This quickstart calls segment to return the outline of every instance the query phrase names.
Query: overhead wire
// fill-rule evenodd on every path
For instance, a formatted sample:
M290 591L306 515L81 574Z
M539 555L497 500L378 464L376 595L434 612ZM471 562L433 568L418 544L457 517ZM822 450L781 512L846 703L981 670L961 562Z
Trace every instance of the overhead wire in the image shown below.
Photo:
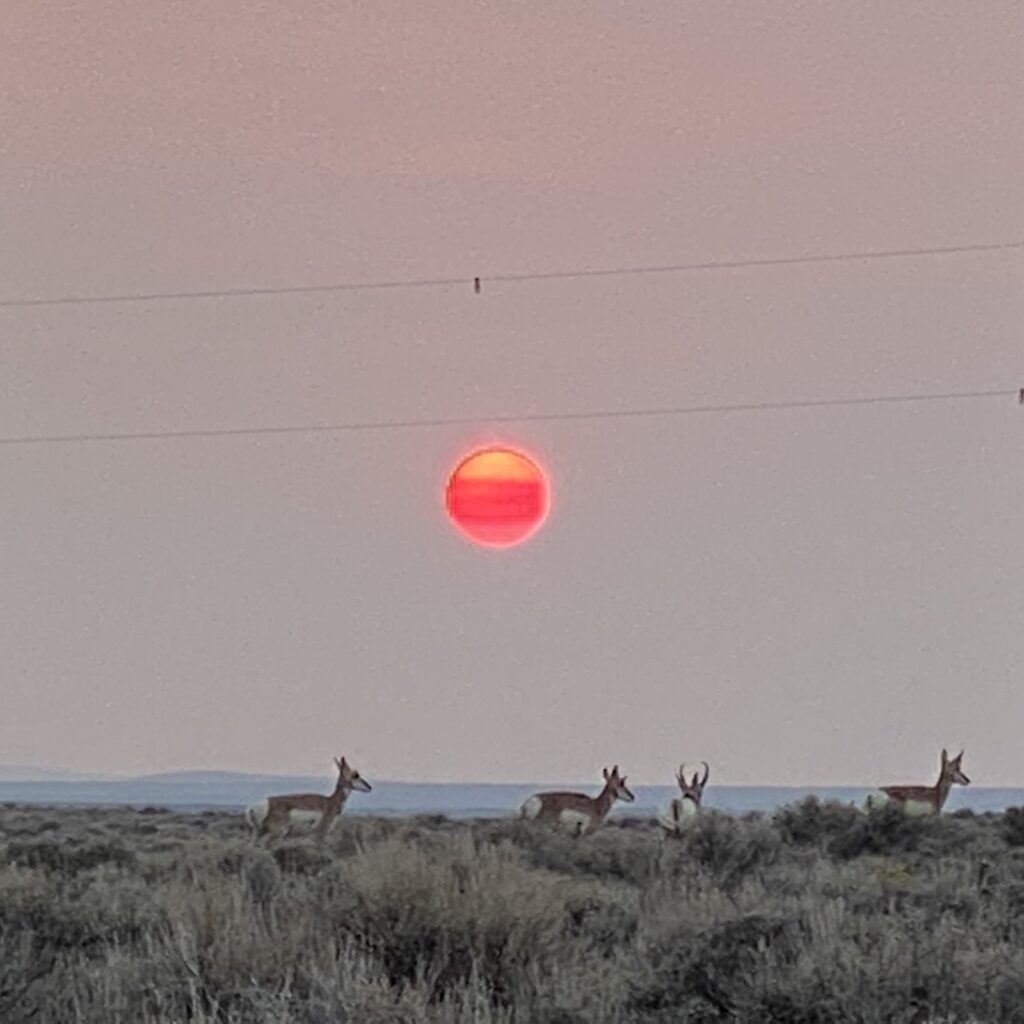
M477 295L488 282L512 284L577 279L721 271L952 255L989 253L1024 249L1023 239L1007 242L851 252L785 257L774 257L626 267L575 269L454 277L343 282L324 284L144 292L100 295L70 295L49 297L0 299L0 309L37 308L76 305L93 305L322 294L364 291L471 286Z
M52 444L71 444L301 434L313 434L437 428L489 424L556 422L739 413L833 407L1003 398L1014 395L1024 405L1024 388L777 401L711 405L648 407L568 412L359 421L325 424L119 432L0 436L0 447ZM449 287L471 283L475 294L480 294L484 282L512 283L616 276L700 272L1004 251L1024 249L1024 240L999 243L852 252L830 254L612 268L502 274L464 278L437 278L341 283L321 285L244 288L90 296L65 296L29 299L0 299L0 308L14 308L310 294L382 289Z
M0 437L0 446L6 447L51 444L71 444L268 436L275 435L315 434L444 428L449 427L612 420L695 415L730 414L806 409L975 400L1015 397L1024 405L1024 388L970 391L897 394L842 398L770 401L727 404L626 408L572 412L450 417L401 420L374 420L319 424L151 431L10 436Z

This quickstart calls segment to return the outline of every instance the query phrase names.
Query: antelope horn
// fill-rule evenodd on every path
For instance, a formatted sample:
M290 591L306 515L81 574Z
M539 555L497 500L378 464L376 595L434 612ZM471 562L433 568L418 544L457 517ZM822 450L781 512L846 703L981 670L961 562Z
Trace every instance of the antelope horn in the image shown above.
M709 776L709 767L707 762L700 762L703 764L705 769L703 778L700 784L702 789L706 784Z

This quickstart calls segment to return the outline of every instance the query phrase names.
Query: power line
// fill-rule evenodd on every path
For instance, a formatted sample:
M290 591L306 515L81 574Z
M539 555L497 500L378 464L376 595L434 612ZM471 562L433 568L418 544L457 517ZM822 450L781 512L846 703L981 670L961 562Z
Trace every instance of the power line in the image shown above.
M472 278L434 278L337 283L333 284L113 294L96 296L64 296L24 299L0 299L0 308L54 307L68 305L90 305L270 296L323 294L390 289L447 287L472 285L474 292L479 293L485 283L519 283L604 277L645 275L779 267L815 264L994 252L1024 249L1024 240L1001 243L853 252L794 257L783 257L597 269L580 269L561 271L479 275Z
M313 434L442 428L446 427L549 422L589 421L693 415L726 414L819 408L843 407L1016 397L1024 404L1024 389L997 390L893 395L694 406L652 407L618 410L601 410L586 412L546 413L481 417L456 417L410 420L355 421L346 423L239 428L201 429L164 431L0 437L0 446L21 446L47 444L75 444L97 442L118 442L300 434Z

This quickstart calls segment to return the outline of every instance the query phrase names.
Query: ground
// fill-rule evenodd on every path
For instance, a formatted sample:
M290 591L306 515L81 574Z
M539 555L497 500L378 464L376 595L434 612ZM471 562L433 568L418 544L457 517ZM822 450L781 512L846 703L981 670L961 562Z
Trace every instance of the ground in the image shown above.
M322 848L300 836L267 847L252 842L240 814L0 807L0 1022L252 1022L256 1024L514 1024L663 1024L688 1021L913 1022L1024 1021L1024 811L910 820L889 809L870 814L808 800L771 816L735 818L706 811L683 840L663 842L653 821L615 817L597 834L576 840L528 822L344 817Z

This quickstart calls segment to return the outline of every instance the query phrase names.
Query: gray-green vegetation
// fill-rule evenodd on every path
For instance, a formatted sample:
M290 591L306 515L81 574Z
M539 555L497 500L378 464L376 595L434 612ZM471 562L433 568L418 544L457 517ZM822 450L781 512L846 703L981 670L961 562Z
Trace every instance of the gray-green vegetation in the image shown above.
M870 814L810 799L768 816L733 818L707 810L680 841L661 842L653 821L614 818L597 834L578 840L520 821L343 818L322 848L306 838L285 839L269 848L252 842L239 814L0 807L0 1022L252 1022L262 1024L583 1024L697 1022L1024 1022L1024 808L1000 814L907 818L891 807Z

